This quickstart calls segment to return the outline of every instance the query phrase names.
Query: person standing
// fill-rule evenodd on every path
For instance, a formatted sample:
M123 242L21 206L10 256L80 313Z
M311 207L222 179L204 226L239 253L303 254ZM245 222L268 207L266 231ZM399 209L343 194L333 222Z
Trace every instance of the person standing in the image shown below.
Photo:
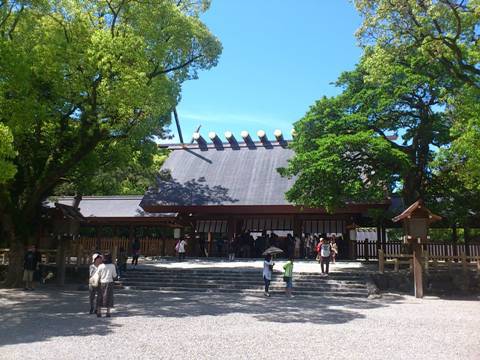
M117 265L118 273L119 277L123 276L127 269L127 253L124 247L120 247L119 252L117 258ZM138 263L138 258L137 261Z
M320 241L320 253L319 253L321 257L321 270L322 274L324 274L328 276L329 272L329 266L331 251L331 247L329 241L323 238Z
M98 268L100 286L99 293L97 299L97 317L101 317L101 308L103 307L107 308L106 317L111 317L110 310L114 305L114 281L117 276L116 267L112 262L112 258L111 254L106 254L104 257L104 263L100 264Z
M24 290L34 290L33 286L34 274L39 268L39 262L41 261L41 257L40 253L36 251L35 245L30 245L24 257L24 266L23 281L25 282L25 286Z
M131 263L134 269L138 265L138 261L140 254L140 246L141 248L140 242L138 238L135 238L132 244L132 263Z
M236 235L234 235L230 241L229 246L229 261L234 261L236 252L237 244L237 240L238 240Z
M206 252L205 240L204 236L200 235L199 240L200 253L200 257L208 257L207 253Z
M185 259L187 242L186 243L186 239L181 238L177 244L176 249L178 253L178 256L180 261Z
M266 297L270 297L269 288L272 276L273 266L274 268L274 263L272 260L272 256L270 255L266 255L265 257L263 269L263 276L265 288L264 290L264 294Z
M305 259L310 259L311 257L311 253L313 237L310 234L306 236L306 237L304 245Z
M100 283L99 280L98 268L102 262L102 257L100 253L95 253L92 257L93 263L89 266L89 290L90 314L97 313L97 304L96 299L99 295L99 287Z
M331 259L333 264L337 263L336 262L336 258L338 254L338 247L337 247L335 235L332 235L332 237L330 241L331 253Z
M293 281L293 257L291 256L288 261L283 267L284 271L284 280L286 284L286 288L285 288L287 296L292 297Z

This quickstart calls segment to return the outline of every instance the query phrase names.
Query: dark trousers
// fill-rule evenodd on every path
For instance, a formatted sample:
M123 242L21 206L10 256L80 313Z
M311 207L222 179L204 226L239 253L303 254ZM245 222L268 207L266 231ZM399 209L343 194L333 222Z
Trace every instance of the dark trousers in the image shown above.
M184 260L185 258L185 254L187 253L183 252L179 252L179 260Z
M269 292L269 288L271 280L267 279L264 275L265 291L267 293Z
M95 297L98 296L98 287L92 287L90 284L89 286L89 295L90 309L93 310L91 311L96 310L96 301Z
M324 273L329 273L329 267L330 257L321 257L321 272ZM325 268L326 266L326 270Z
M138 265L138 261L139 255L135 255L135 253L132 257L132 265Z

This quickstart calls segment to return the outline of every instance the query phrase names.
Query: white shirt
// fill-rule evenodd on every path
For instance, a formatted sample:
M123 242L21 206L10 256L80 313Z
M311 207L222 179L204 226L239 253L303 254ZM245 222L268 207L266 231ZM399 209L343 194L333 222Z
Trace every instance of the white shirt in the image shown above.
M114 281L114 280L117 276L116 268L114 264L104 264L102 263L98 268L100 279L100 283L109 283Z
M91 264L89 268L89 276L92 277L98 269L98 267L93 264Z
M321 256L324 257L329 257L330 255L330 244L328 243L321 245Z
M270 268L270 266L273 266L274 264L272 260L268 261L265 260L264 262L263 273L263 278L264 276L267 280L271 280L272 272L272 271Z
M185 253L185 248L186 244L187 244L185 240L181 240L178 247L178 252L181 253Z

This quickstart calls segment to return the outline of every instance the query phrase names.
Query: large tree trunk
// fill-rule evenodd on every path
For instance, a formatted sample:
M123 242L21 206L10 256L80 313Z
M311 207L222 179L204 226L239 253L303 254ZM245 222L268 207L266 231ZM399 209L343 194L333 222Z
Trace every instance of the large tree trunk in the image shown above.
M13 214L4 214L2 218L2 225L7 236L7 240L9 249L9 264L7 270L6 277L3 285L12 288L23 287L23 272L25 248L28 242L28 225L22 221L15 222Z
M416 172L412 171L404 178L404 185L402 193L406 208L416 201L422 196L421 185L421 181L418 177Z
M9 263L7 271L6 278L4 284L7 287L23 287L23 278L24 246L23 241L19 241L19 239L15 238L10 240L9 247Z

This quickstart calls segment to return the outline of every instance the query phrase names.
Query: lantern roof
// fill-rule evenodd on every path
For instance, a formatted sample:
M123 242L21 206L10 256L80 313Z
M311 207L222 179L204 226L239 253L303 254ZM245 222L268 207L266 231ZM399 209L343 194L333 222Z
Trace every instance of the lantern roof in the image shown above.
M425 206L423 200L419 199L411 205L400 214L392 219L393 222L397 222L408 219L413 218L421 218L428 219L430 223L441 220L442 218L441 216L434 214Z

